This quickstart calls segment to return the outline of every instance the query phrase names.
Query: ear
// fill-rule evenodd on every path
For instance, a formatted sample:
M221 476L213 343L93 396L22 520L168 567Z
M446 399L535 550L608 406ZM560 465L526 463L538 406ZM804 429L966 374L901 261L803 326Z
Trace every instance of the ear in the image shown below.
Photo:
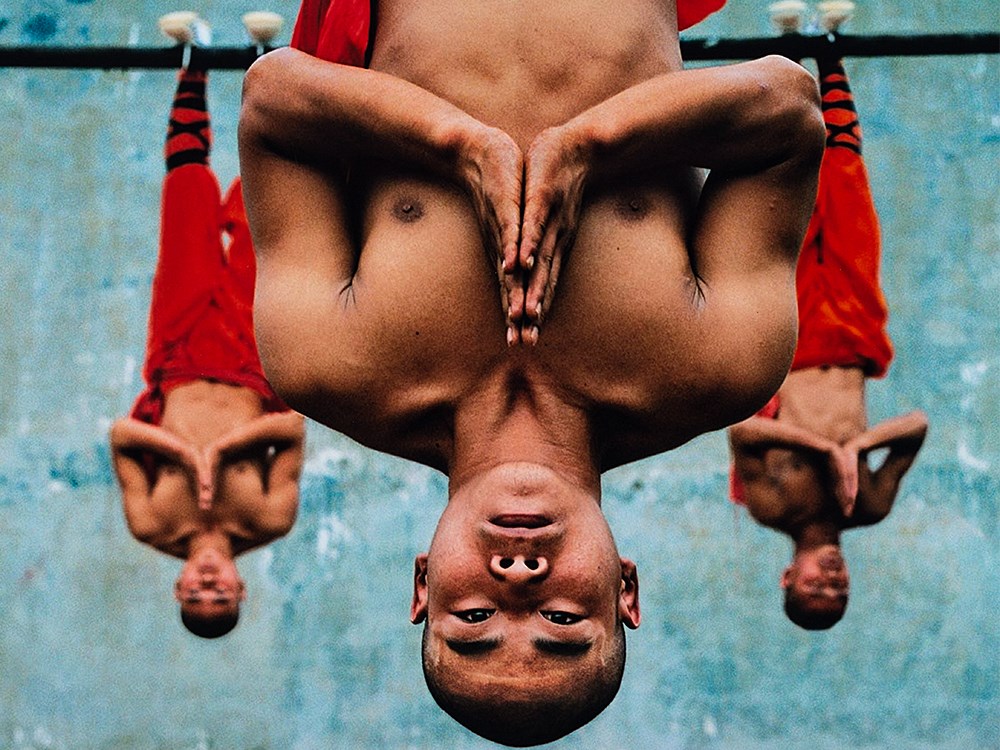
M634 562L622 557L620 561L622 566L621 582L618 605L619 615L622 621L627 627L634 629L639 626L641 619L639 596L639 584L636 566Z
M414 585L413 598L411 603L410 620L412 624L419 624L425 620L427 613L427 565L428 555L424 553L415 557L414 576Z
M790 565L784 569L781 575L780 582L780 587L783 589L787 589L791 585L792 581L792 572L794 566Z

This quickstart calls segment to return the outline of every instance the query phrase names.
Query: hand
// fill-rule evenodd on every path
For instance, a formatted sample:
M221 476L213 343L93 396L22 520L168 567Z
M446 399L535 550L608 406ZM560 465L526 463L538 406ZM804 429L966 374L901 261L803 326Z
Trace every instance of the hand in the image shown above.
M859 477L859 458L856 448L836 445L831 448L829 456L829 462L831 473L834 483L834 493L841 511L845 518L851 518L858 495Z
M521 223L521 196L523 173L523 157L519 147L504 131L486 126L466 142L463 159L466 187L481 227L488 261L497 273L500 284L502 308L509 321L511 308L523 309L523 285L517 263L518 242ZM511 344L512 334L509 329L508 340Z
M512 295L508 316L520 331L521 339L533 344L537 342L539 328L552 303L555 288L565 255L572 246L578 223L589 167L585 150L573 139L567 126L544 129L534 139L525 157L525 192L520 244L517 260L520 268L528 276L521 306Z
M196 457L196 474L198 489L198 506L200 510L207 511L212 509L217 474L221 463L221 455L216 445L209 445L203 452L199 452Z

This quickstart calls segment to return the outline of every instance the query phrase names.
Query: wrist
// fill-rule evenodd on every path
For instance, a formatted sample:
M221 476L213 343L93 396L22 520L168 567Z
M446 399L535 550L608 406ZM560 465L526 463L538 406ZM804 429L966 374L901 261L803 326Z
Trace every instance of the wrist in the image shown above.
M443 118L438 122L432 135L432 141L441 158L443 169L467 188L476 182L482 171L481 167L490 144L500 131L485 125L463 113Z
M585 113L561 125L551 128L556 135L567 160L581 168L585 174L591 174L599 170L600 164L598 157L608 151L610 140L605 130L600 128L598 122Z

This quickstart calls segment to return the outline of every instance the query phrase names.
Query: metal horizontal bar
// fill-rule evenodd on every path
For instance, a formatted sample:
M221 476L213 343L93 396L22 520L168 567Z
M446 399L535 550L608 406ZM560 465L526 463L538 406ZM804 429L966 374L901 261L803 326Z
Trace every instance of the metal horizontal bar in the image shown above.
M182 66L184 46L160 48L97 46L64 47L29 45L25 46L0 46L0 67L15 68L97 69L112 70L139 69L177 69ZM217 70L246 70L263 51L253 46L241 47L212 47L208 48L192 47L190 63L192 67Z
M776 37L712 39L682 39L680 43L683 59L706 61L755 59L772 53L798 59L821 57L883 57L994 54L1000 53L1000 32L968 33L901 35L811 35L790 34ZM0 68L115 69L178 69L182 64L184 48L180 46L160 48L98 46L70 47L27 45L23 46L0 46ZM245 70L265 49L249 47L230 47L192 48L190 65L212 70Z
M686 60L727 60L754 59L770 54L777 54L796 59L823 57L883 57L994 54L1000 53L1000 32L978 32L972 33L905 35L812 35L791 34L767 38L697 39L681 39L682 56Z

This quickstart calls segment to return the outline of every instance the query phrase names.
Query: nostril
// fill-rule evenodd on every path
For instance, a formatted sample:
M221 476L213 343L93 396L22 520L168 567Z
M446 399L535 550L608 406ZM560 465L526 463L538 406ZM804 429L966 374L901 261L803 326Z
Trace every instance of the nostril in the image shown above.
M501 559L499 563L502 568L507 569L511 567L514 563L514 559L507 557Z
M527 559L524 564L527 568L533 571L537 570L539 567L539 562L534 559Z

